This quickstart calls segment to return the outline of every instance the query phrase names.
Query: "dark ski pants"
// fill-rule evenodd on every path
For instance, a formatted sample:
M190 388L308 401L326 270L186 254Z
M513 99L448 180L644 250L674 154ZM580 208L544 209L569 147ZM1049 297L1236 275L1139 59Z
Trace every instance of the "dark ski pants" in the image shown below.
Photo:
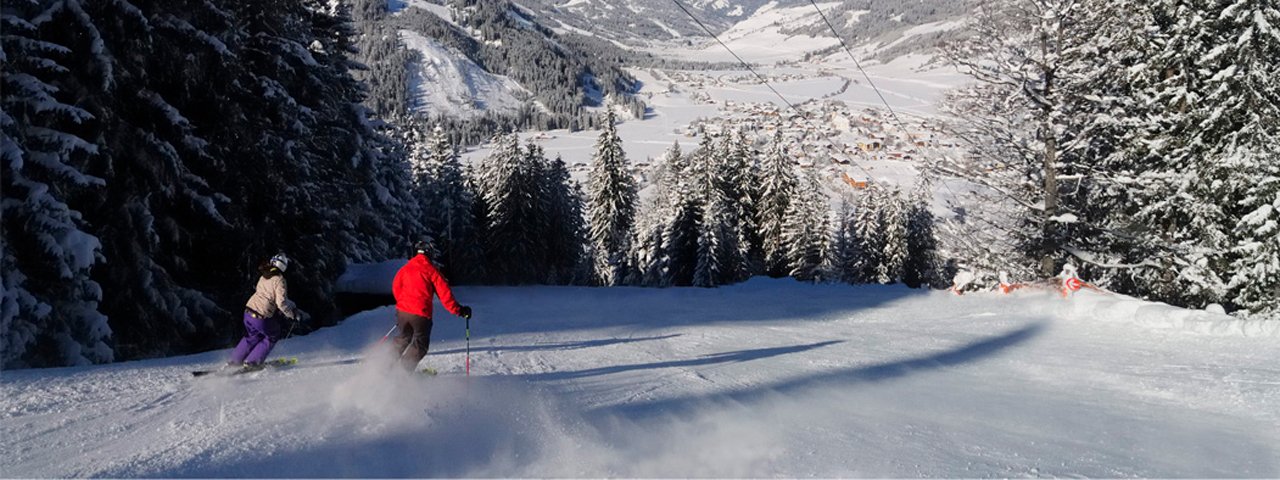
M281 323L278 317L261 318L250 312L245 312L243 319L246 333L233 352L231 359L231 363L263 363L274 346L282 337Z
M400 360L405 368L411 371L415 370L419 362L428 353L431 332L433 325L433 319L397 310L396 315L397 327L400 333L395 339L396 351L401 354Z

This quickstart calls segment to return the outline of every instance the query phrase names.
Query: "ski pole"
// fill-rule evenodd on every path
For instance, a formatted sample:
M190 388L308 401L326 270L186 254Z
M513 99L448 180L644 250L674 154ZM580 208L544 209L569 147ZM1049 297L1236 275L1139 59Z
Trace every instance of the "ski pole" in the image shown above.
M292 333L298 322L295 320L291 319L290 323L290 327L287 333L286 332L286 336L279 340L282 342L284 340L291 338L292 334Z
M469 316L465 319L466 353L466 359L465 364L466 374L469 378L469 320Z
M398 325L394 324L393 325L393 326L387 333L378 343L377 345L380 345L385 342L390 335L395 331Z
M286 339L291 338L292 332L298 323L298 321L296 320L291 320L290 325L290 327L285 337L283 338Z

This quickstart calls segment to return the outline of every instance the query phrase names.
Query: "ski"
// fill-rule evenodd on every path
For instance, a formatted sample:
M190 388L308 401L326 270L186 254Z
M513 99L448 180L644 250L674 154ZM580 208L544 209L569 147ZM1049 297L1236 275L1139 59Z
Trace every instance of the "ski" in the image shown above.
M250 373L263 370L267 367L277 368L293 366L298 363L297 357L284 357L270 360L258 367L243 366L239 368L234 369L224 366L216 369L198 370L190 372L194 377L198 377L210 375L227 376L232 376L246 373Z
M299 362L297 357L287 357L285 358L279 358L271 360L265 363L266 365L276 367L282 367L295 365Z

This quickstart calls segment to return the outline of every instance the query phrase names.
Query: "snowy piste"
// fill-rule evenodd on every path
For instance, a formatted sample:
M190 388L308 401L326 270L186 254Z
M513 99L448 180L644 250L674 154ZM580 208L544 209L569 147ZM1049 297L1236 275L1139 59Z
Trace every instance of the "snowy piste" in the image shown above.
M389 343L374 347L393 323L393 308L385 307L352 316L340 325L283 341L272 356L299 358L297 366L228 377L191 378L190 371L218 366L228 351L98 366L0 372L0 473L5 477L670 477L1279 477L1280 469L1280 347L1274 327L1233 324L1231 317L1086 292L1066 300L1051 292L971 293L962 296L890 286L809 285L789 280L758 279L719 289L682 288L460 287L454 293L475 310L468 350L463 320L441 312L436 320L431 352L420 365L438 370L439 376L409 375L376 360Z

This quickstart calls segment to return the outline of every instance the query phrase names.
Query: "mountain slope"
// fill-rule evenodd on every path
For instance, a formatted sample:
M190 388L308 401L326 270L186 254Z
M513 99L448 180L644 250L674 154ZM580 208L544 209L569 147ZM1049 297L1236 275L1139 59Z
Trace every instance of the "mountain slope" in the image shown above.
M687 37L701 37L706 35L699 25L669 0L526 0L524 5L560 23L560 28L590 32L601 37L635 46L647 40L666 40ZM717 31L728 28L736 22L747 18L763 5L767 4L769 0L750 0L730 2L723 0L687 0L681 2L701 21Z
M415 54L416 61L409 65L410 111L431 117L444 116L466 118L487 112L504 113L515 113L523 102L532 95L510 78L490 73L468 58L452 52L437 41L410 30L400 30L400 41Z
M883 61L909 53L930 53L941 40L952 38L946 32L953 29L937 26L966 19L974 8L971 0L919 0L908 2L897 0L848 0L818 2L819 6L845 41L854 46L867 46L877 49L894 44L891 51L879 52ZM548 19L547 23L562 31L585 33L634 47L682 45L694 46L706 40L706 32L691 17L669 0L628 0L624 1L578 0L529 0L522 3ZM765 32L775 37L768 41L777 46L781 38L800 36L822 38L828 48L838 43L809 0L754 0L731 2L720 0L681 1L695 17L723 39L745 38L756 32ZM918 29L923 26L932 27L925 36ZM792 56L799 58L805 51L794 51Z
M645 106L633 97L638 87L615 55L601 54L591 40L566 41L545 26L528 10L507 2L480 2L456 0L443 4L418 0L388 4L375 0L357 1L358 23L367 44L362 52L370 69L371 98L368 103L383 117L413 115L446 120L467 120L483 115L485 121L445 125L454 130L465 130L474 137L489 138L482 130L503 130L511 127L540 129L563 128L576 129L597 124L598 109L608 104L621 106L626 111L642 114ZM385 79L403 76L395 82Z
M1274 477L1280 475L1280 410L1277 331L1219 316L1116 297L1083 294L1069 301L1047 293L950 295L887 287L808 285L788 280L759 279L720 289L458 288L456 296L476 309L467 342L460 318L438 317L432 351L424 363L444 372L437 378L412 378L367 358L392 321L390 307L359 314L334 328L283 341L275 353L302 359L298 367L229 378L192 379L187 371L218 364L226 352L89 367L4 372L0 379L0 471L15 477L426 477L661 476L979 477L998 476ZM385 286L385 277L364 282ZM462 371L469 355L471 377Z

